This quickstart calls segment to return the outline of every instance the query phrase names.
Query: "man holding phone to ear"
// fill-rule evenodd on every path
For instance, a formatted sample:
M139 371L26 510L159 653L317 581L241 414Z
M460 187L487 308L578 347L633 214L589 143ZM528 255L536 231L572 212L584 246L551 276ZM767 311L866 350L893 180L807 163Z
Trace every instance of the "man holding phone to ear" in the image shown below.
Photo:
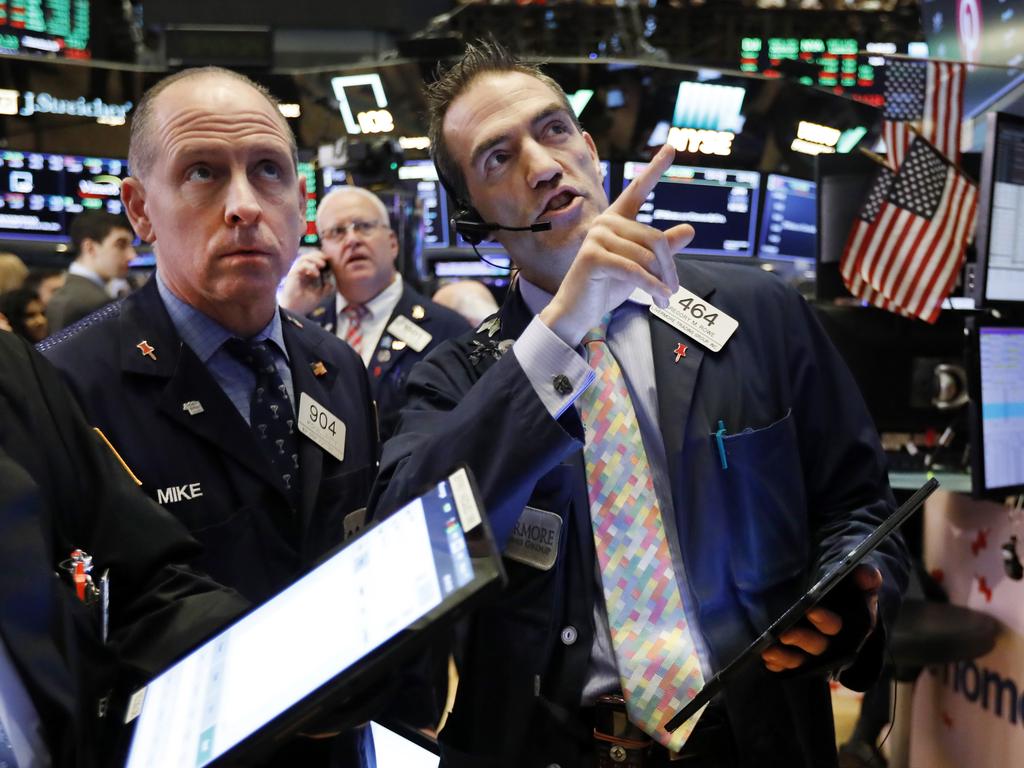
M322 250L300 254L288 272L281 294L282 307L306 316L351 345L367 366L372 397L377 404L382 440L394 431L400 410L405 402L404 386L412 366L440 344L469 330L467 322L454 312L427 299L406 282L395 266L400 247L384 204L372 191L353 186L341 186L328 193L318 205L317 224Z
M477 477L494 533L504 550L511 584L502 598L470 619L455 650L460 679L455 706L441 737L445 766L630 764L706 766L829 765L836 761L828 686L823 671L845 667L844 683L863 686L878 672L884 626L906 578L906 552L898 538L886 541L855 577L837 611L817 607L698 717L670 735L663 726L702 685L802 593L808 581L835 562L891 512L893 503L875 430L849 374L801 298L772 276L750 267L689 261L675 256L694 234L685 223L663 232L636 222L637 212L675 155L667 146L611 206L604 195L595 145L576 120L563 91L554 81L491 42L475 45L430 87L432 157L456 195L498 229L498 238L520 270L520 279L502 309L473 335L438 350L412 372L399 433L386 445L372 505L386 510L411 495L440 467L466 462Z

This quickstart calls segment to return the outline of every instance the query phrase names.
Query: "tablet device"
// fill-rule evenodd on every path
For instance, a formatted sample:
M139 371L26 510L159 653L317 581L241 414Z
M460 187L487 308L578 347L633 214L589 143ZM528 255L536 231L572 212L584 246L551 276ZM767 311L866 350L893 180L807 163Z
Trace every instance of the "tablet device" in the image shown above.
M504 571L472 479L462 467L420 497L365 529L300 579L185 656L131 697L125 720L134 727L125 764L129 768L145 766L206 766L226 758L234 759L272 740L281 740L332 704L337 705L393 672L396 662L428 643L428 632L505 582Z
M912 514L916 511L939 485L937 479L931 478L891 515L815 583L750 645L710 679L698 693L664 727L671 733L694 715L722 689L730 677L751 659L760 657L762 652L778 641L779 636L803 618L806 613L853 571L857 565Z

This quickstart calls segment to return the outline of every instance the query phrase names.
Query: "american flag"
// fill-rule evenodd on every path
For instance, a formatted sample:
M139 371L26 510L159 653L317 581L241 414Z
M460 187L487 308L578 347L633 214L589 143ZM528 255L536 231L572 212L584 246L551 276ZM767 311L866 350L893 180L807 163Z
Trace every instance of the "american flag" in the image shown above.
M840 272L845 285L852 295L880 307L887 309L895 309L886 298L872 288L863 278L860 273L861 264L865 255L865 248L878 215L887 198L896 173L886 166L879 165L877 171L849 235L840 263Z
M876 213L874 226L864 238L858 274L872 288L905 313L932 323L937 319L943 301L951 291L963 262L967 241L974 227L977 210L977 188L934 147L920 137L915 137L892 181L885 201Z
M960 133L962 113L965 65L952 63L890 59L885 69L883 121L883 136L890 165L899 167L913 138L912 127L918 131L948 158L958 163L960 158Z

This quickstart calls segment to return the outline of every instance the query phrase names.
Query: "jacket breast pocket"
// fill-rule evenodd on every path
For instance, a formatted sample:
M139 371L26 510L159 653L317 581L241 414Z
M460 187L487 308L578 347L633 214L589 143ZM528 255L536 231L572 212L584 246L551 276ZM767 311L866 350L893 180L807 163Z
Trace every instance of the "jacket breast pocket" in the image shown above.
M372 481L374 477L374 466L367 464L357 469L336 473L321 479L317 502L306 539L314 556L318 555L345 540L344 521L346 515L366 506Z
M722 438L728 467L720 469L731 542L731 565L737 588L748 592L758 592L799 575L807 566L810 547L805 488L795 424L790 410L781 419L763 428L750 428ZM716 436L711 435L711 450L718 452Z

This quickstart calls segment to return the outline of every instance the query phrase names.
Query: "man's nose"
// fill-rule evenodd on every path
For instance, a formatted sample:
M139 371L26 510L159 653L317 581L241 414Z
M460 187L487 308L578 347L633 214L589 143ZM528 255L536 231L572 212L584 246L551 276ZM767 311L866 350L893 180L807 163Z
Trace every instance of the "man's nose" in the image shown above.
M526 166L527 179L531 188L537 188L544 185L558 182L562 174L562 167L545 146L533 140L528 140L523 144L522 159Z
M255 223L259 220L261 209L254 189L247 175L243 173L237 173L232 176L226 191L225 208L225 218L228 223L234 225L250 225Z

